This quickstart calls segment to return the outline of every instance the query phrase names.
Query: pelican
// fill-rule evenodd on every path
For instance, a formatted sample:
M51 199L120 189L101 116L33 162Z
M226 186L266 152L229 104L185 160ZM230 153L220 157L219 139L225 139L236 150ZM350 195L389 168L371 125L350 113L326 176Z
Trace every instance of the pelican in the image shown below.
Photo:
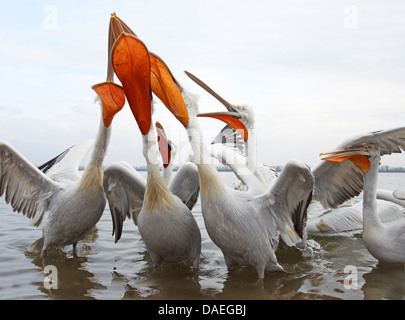
M128 102L142 135L143 149L143 154L147 164L147 177L142 206L137 219L138 228L154 264L159 264L163 262L177 262L188 260L192 263L193 269L198 269L201 249L201 235L197 224L190 210L179 197L173 194L166 185L159 169L159 162L157 157L158 147L156 139L155 128L152 122L152 89L156 90L160 89L165 90L166 78L160 62L155 60L155 56L150 55L148 50L142 41L133 34L123 31L117 38L111 50L111 60L114 71L121 82ZM188 120L187 111L176 108L172 108L172 113L178 117L185 125Z
M115 243L121 238L124 220L127 216L133 219L136 226L139 212L142 207L146 185L146 179L132 166L127 162L122 161L108 165L104 171L104 179L103 183L111 214L113 223L113 236L115 233ZM166 137L162 126L163 134L161 131L157 121L156 125L159 141L162 146L161 154L164 161L169 161L164 163L163 174L166 185L171 179L171 174L174 156L175 158L176 148L173 142L169 141L165 147L163 142Z
M170 94L177 97L180 92L183 100L173 99L172 108L184 105L187 109L187 116L188 122L184 124L183 118L178 118L185 128L189 137L198 171L203 219L208 233L212 240L223 252L225 261L229 270L237 266L250 266L255 269L259 278L264 278L265 270L283 270L276 257L275 252L280 236L290 247L300 241L299 230L295 230L294 223L291 219L291 212L297 212L301 215L305 215L308 203L310 202L313 185L313 177L308 167L299 160L291 160L280 177L271 189L260 195L256 196L249 193L237 191L225 185L215 167L211 164L209 152L204 144L201 130L198 122L196 106L191 100L188 94L175 78L170 78L172 84Z
M322 161L312 170L315 178L315 183L313 199L320 201L324 208L336 208L347 200L355 196L359 195L363 188L362 181L362 173L360 169L352 163L330 163ZM222 103L228 110L228 112L219 112L199 114L198 117L212 117L220 120L235 128L244 139L247 156L246 162L249 170L256 178L257 182L252 182L252 179L248 182L243 181L243 175L241 178L244 183L248 183L248 188L257 187L259 182L267 189L266 183L270 186L276 177L274 174L264 181L263 170L259 171L256 154L256 137L254 123L254 114L252 109L247 106L239 105L233 105L228 102L197 77L189 72L185 72L192 80ZM354 176L351 171L356 173ZM232 159L238 163L239 161Z
M115 242L118 242L122 235L123 225L126 217L130 217L137 226L137 219L143 203L146 185L146 179L132 166L127 162L121 161L108 165L104 171L104 181L103 183L113 221L113 236L115 233ZM198 199L199 191L198 174L195 163L185 162L178 170L172 179L172 170L173 162L177 148L174 142L168 139L160 122L156 122L156 129L160 148L159 148L164 164L162 171L162 175L171 192L180 198L191 211Z
M225 148L212 152L213 156L223 162L226 158L226 163L230 165L233 170L238 177L247 187L248 191L258 194L263 192L269 188L277 177L277 173L268 166L262 164L257 161L257 146L255 124L254 113L252 109L246 105L233 105L219 95L201 80L189 72L185 71L186 75L220 102L227 108L228 112L217 112L198 114L197 117L209 117L219 119L235 129L236 132L241 136L244 143L244 151L246 157L237 152L233 154L229 150ZM245 177L252 174L257 178Z
M59 165L46 174L33 165L15 149L6 142L0 142L0 197L5 193L6 204L10 204L13 210L23 214L31 219L34 226L39 226L43 219L45 212L49 211L47 222L43 229L43 236L29 247L31 251L40 252L41 257L45 257L49 248L73 245L73 250L75 254L77 242L84 238L90 230L94 227L101 217L105 207L106 201L102 185L103 175L103 161L106 154L111 132L111 125L113 118L122 108L125 102L125 96L118 85L110 85L112 90L116 103L110 103L100 90L104 85L95 85L94 90L102 96L101 112L102 116L90 160L81 176L78 173L77 160L73 159L76 166L75 171L72 164L68 165L67 158L63 165Z
M89 162L81 176L78 172L78 157L74 154L84 154L83 149L88 150L89 144L85 143L74 152L67 153L67 157L51 168L52 161L39 169L30 163L27 159L11 146L5 142L0 142L0 197L5 193L6 203L11 203L12 210L22 213L31 219L34 226L39 226L43 219L45 212L49 211L47 222L43 229L42 237L29 246L29 251L40 252L41 257L45 257L49 248L73 245L73 251L75 255L77 242L84 238L100 219L106 204L106 199L103 187L103 163L109 143L111 134L111 125L114 117L123 107L125 103L125 93L121 86L113 82L113 74L109 63L106 81L92 86L98 97L101 107L101 117L98 132L93 145L93 150ZM45 173L41 169L45 171L49 168L49 172ZM58 158L54 162L58 162Z
M315 218L311 219L306 227L307 233L321 235L352 233L361 231L362 223L361 204L353 206L346 205L338 207L353 197L359 195L363 188L363 172L352 163L330 163L322 161L312 169L315 179L314 200L320 201L322 205L327 211ZM236 128L245 141L246 159L239 153L223 149L213 155L217 158L226 157L235 172L244 170L244 175L237 175L244 183L250 192L257 193L272 184L277 177L269 168L257 162L256 151L256 139L254 121L254 111L246 105L232 105L192 73L185 72L190 78L219 101L227 108L228 112L216 112L199 114L198 117L209 117L218 119ZM386 208L380 210L382 222L388 222L403 217L403 212L397 205L383 201L378 201L379 206ZM404 197L399 190L395 192L396 197L380 189L377 194L378 198L401 204L400 198ZM248 177L250 172L258 179ZM248 171L244 163L248 165Z
M348 161L353 163L360 168L364 173L363 208L363 228L362 237L365 245L369 252L380 262L405 264L405 218L400 219L392 222L383 224L379 218L376 195L378 176L378 167L380 162L381 156L393 153L399 153L405 149L405 128L398 128L389 130L378 131L356 137L347 141L338 147L338 151L334 151L322 154L324 160L342 163Z
M113 221L113 236L115 233L115 242L118 242L122 235L123 223L127 216L131 217L136 225L139 214L143 204L147 180L129 164L124 161L111 164L104 170L104 181L103 183ZM170 191L181 199L191 211L198 198L199 187L196 166L192 163L186 162L176 174L173 180L169 176L171 173L171 160L168 167L163 169L163 173L168 183L170 180ZM160 86L166 83L160 80L162 77L169 76L163 69L158 67L162 64L154 53L149 53L150 57L150 77L152 89L167 106L165 90ZM118 17L113 13L110 20L109 37L109 53L114 49L120 35L131 35L137 38L134 32ZM110 53L108 68L108 74L111 79L114 75L114 71ZM158 136L164 138L158 125L157 130ZM170 154L170 160L174 159L175 154ZM169 155L161 154L164 159ZM128 91L132 89L132 85L129 85ZM176 152L172 148L171 153ZM146 110L150 110L150 105Z
M308 167L299 160L292 160L288 162L280 176L270 188L258 196L251 193L237 191L226 186L216 170L210 163L208 151L205 146L197 118L197 111L183 88L182 93L190 118L187 128L195 158L200 160L197 165L199 174L202 211L205 224L208 233L213 242L222 250L228 269L242 265L254 267L260 279L264 277L265 270L283 270L279 264L275 255L280 236L287 245L292 246L301 241L302 230L296 229L291 218L292 214L305 217L307 206L311 200L313 184L313 177Z
M363 216L362 212L363 208L363 202L361 201L353 204L343 205L335 209L330 209L314 217L309 217L306 226L306 232L311 235L324 236L348 236L361 234L363 227ZM404 212L402 207L392 202L379 199L377 199L377 212L382 223L391 222L405 217Z

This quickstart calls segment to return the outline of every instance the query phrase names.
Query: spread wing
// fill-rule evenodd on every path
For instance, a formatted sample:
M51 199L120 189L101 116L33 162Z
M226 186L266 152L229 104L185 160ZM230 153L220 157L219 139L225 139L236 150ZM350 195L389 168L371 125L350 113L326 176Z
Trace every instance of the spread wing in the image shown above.
M79 168L82 162L94 144L94 139L90 139L78 144L73 146L69 148L54 158L50 160L44 164L38 167L42 171L48 175L52 180L57 181L77 181L80 179Z
M106 196L108 201L113 223L113 236L115 233L115 243L120 239L122 233L123 223L127 216L130 217L137 223L137 217L142 207L143 199L146 186L146 179L130 165L124 162L118 162L107 167L104 172L104 179L103 183Z
M300 161L294 160L288 162L272 186L263 194L254 199L261 210L263 219L267 220L272 216L283 240L287 245L292 246L300 242L303 235L307 218L307 210L312 198L312 194L314 183L314 178L308 166ZM271 229L271 222L266 223Z
M315 182L314 199L320 201L325 208L337 208L339 205L355 196L359 195L363 189L363 174L362 170L349 160L338 163L333 163L326 161L322 161L312 170L315 177ZM405 150L405 128L397 128L393 129L377 131L357 136L347 140L335 149L346 149L366 146L370 145L380 150L381 156L396 153L401 153L401 150Z
M199 185L198 170L196 165L190 162L186 162L177 172L171 182L169 186L170 191L175 195L179 197L187 206L191 211L198 199L199 193Z
M5 195L5 200L7 204L11 204L12 210L21 213L31 219L34 226L39 226L43 218L44 214L48 209L50 203L53 198L60 190L59 185L48 177L11 146L8 143L0 141L0 196Z
M334 163L327 161L320 162L313 170L313 174L315 178L315 185L313 199L319 201L324 208L336 208L348 200L360 194L363 189L363 174L360 168L356 166L353 162L346 160L339 163Z

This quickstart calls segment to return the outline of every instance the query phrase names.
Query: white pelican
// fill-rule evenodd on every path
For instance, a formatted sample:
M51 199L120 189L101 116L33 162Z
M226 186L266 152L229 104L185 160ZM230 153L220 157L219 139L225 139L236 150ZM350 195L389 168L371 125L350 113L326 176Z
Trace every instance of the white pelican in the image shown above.
M322 161L312 169L315 177L314 200L320 201L325 209L334 208L325 212L316 218L309 220L306 229L310 234L343 234L343 232L349 232L361 231L362 221L361 206L357 205L352 207L347 205L338 207L354 196L359 195L363 188L363 172L352 163L330 163ZM257 162L256 151L256 140L253 110L247 106L241 105L233 105L228 102L193 74L185 72L191 79L222 103L227 108L228 112L218 112L199 114L198 117L209 117L218 119L234 127L244 139L245 143L246 161L239 153L223 149L213 155L218 158L226 156L227 160L231 161L230 166L236 171L252 172L258 180L249 178L245 174L237 176L247 185L248 190L254 193L262 190L259 181L267 189L266 185L271 185L277 177L269 168ZM388 222L403 217L403 212L397 205L380 200L378 205L385 208L381 210L383 222ZM404 198L405 192L396 191L395 197L386 191L379 190L376 197L401 204L400 197ZM248 165L248 171L243 163ZM305 226L306 221L300 223Z
M201 235L197 224L191 212L181 199L172 193L166 185L159 169L159 162L157 156L158 151L155 130L152 120L152 89L156 90L161 89L165 91L166 80L164 67L155 56L150 55L145 45L134 35L123 31L116 40L111 52L112 63L115 73L122 83L128 102L142 135L143 147L143 154L147 163L147 177L142 206L137 219L138 228L154 264L158 264L164 261L169 262L176 262L188 260L192 263L194 269L198 269L201 249ZM188 121L188 116L184 107L182 111L177 106L171 110L185 125Z
M320 215L313 217L309 216L306 225L306 231L309 235L328 236L341 236L361 234L363 227L363 202L361 201L353 204L343 205L335 209L331 209L321 213ZM402 207L390 201L388 201L377 199L377 212L382 223L385 223L397 220L405 217L404 212Z
M313 199L320 201L325 208L337 208L338 206L354 196L359 195L362 190L362 173L360 169L352 163L330 163L322 161L312 170L315 178L315 183ZM194 75L186 71L186 74L195 82L222 103L228 110L228 112L220 112L199 114L198 117L209 117L216 118L228 124L237 130L244 139L246 146L247 162L249 170L256 176L257 180L261 181L265 186L263 179L262 170L258 170L259 166L257 162L256 151L256 139L254 123L254 114L253 110L246 106L237 106L229 103ZM271 184L276 177L274 176L267 180L266 183ZM358 174L352 175L351 169Z
M254 113L252 109L245 105L233 105L228 102L197 77L189 72L184 71L190 78L219 101L227 108L228 112L216 112L199 114L198 117L210 117L218 119L226 123L237 131L242 138L245 144L243 153L245 156L237 152L233 154L227 149L217 150L211 154L217 159L230 165L240 180L246 185L249 192L257 193L261 193L269 188L277 177L277 173L268 166L262 164L257 161L257 143L255 125ZM245 176L253 174L257 179Z
M109 61L106 81L95 85L91 88L97 93L101 106L101 118L91 157L82 175L78 173L78 159L72 152L49 170L46 174L34 166L17 151L5 142L0 142L0 196L5 193L6 203L10 203L14 211L21 212L32 220L33 226L39 226L46 211L50 211L47 222L43 229L43 236L29 246L29 250L39 252L42 257L46 256L48 249L52 247L62 247L68 245L73 245L73 250L75 254L77 242L84 238L100 219L104 210L106 202L103 186L103 163L107 150L111 133L111 125L114 117L123 107L125 103L125 94L123 88L113 82L113 75ZM76 153L83 154L82 148L88 148L88 144L84 143L81 147L76 149ZM40 169L46 170L46 166Z
M110 84L93 86L95 90L102 98L102 115L99 128L90 160L81 176L79 177L77 163L74 171L72 165L67 165L67 159L63 160L64 165L55 166L49 173L45 174L33 165L17 151L5 142L0 142L0 195L5 194L5 201L10 204L14 211L21 212L32 220L33 226L39 226L46 211L50 211L47 222L43 229L43 236L30 246L31 250L40 252L43 258L46 254L48 249L52 247L62 247L68 245L73 245L74 252L78 241L84 238L90 230L94 227L101 217L105 207L106 201L102 185L103 175L102 165L107 149L111 132L111 123L114 115L121 110L125 102L125 95L118 85ZM111 103L101 91L108 86L117 103Z
M115 243L119 240L122 234L123 224L127 216L131 218L137 226L137 218L142 207L146 185L146 179L132 166L124 160L110 165L104 171L104 187L113 221L113 236L115 233ZM159 144L163 148L159 148L164 164L162 171L162 176L172 193L180 198L187 206L191 211L198 199L199 192L198 173L195 163L188 162L184 163L178 170L172 180L172 168L176 150L175 144L171 141L167 140L164 130L160 130L161 125L157 123L156 126ZM168 147L163 147L165 142Z
M238 265L251 266L256 270L259 278L264 278L264 270L283 270L277 261L275 253L280 235L286 244L292 246L301 240L294 228L294 224L291 218L292 212L299 212L299 215L305 215L308 203L310 202L313 185L313 177L308 167L298 160L293 160L288 163L276 183L266 192L257 196L227 187L216 170L211 163L209 153L203 142L201 130L197 118L197 110L185 91L175 79L171 77L172 85L171 94L176 95L181 92L188 114L188 123L182 123L188 134L198 169L202 210L204 220L207 231L212 240L222 251L229 270ZM183 104L177 100L177 104Z
M104 187L113 221L113 234L115 234L115 243L119 240L122 234L123 223L127 216L131 217L135 224L143 203L146 185L146 179L129 164L123 161L112 164L105 169L104 174ZM194 163L185 163L171 182L170 186L170 190L173 194L178 196L188 207L191 210L197 200L199 188L197 171ZM150 52L150 77L152 81L152 88L161 100L166 104L168 103L165 91L161 86L166 82L158 80L168 75L160 66L159 58ZM109 52L112 51L119 37L122 33L136 36L134 32L119 18L113 13L110 20L109 37ZM108 67L108 76L113 79L114 71L110 55ZM169 167L162 170L167 180L172 180L167 176L171 175L170 168L172 161L169 161ZM162 154L162 157L173 159L175 155ZM158 129L158 136L162 135Z
M380 162L381 156L393 153L398 153L405 149L405 128L398 128L389 130L375 132L356 137L347 141L338 148L340 150L321 154L323 160L333 161L341 163L349 161L359 166L364 173L363 208L363 230L362 237L365 245L368 250L377 260L388 263L405 263L405 218L400 219L392 222L383 224L379 218L376 195L378 176L378 167Z

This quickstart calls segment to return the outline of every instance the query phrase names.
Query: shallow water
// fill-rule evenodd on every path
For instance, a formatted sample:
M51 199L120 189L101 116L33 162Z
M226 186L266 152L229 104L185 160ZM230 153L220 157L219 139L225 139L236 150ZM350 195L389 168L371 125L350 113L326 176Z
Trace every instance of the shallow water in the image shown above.
M51 251L46 259L42 260L38 256L26 253L27 246L41 236L41 230L30 226L28 218L13 212L0 197L0 299L142 299L197 300L304 299L405 299L405 268L393 268L386 266L377 266L377 262L366 250L360 236L350 237L309 237L310 241L314 247L312 256L304 256L297 249L279 249L277 255L286 272L267 272L264 281L257 281L255 270L248 268L241 268L231 273L227 271L221 251L212 242L205 231L199 201L192 211L202 231L202 253L199 273L193 273L187 264L168 264L158 267L153 266L144 244L135 225L129 220L125 220L122 238L116 245L112 234L111 217L107 206L104 214L93 232L77 246L77 257L73 256L71 246L65 247L64 251L57 250ZM380 175L379 187L392 189L398 186L405 186L405 174L384 173ZM48 266L56 266L57 282L51 283L45 277L44 270ZM235 179L231 172L222 172L224 178L230 186ZM58 288L49 288L56 283Z

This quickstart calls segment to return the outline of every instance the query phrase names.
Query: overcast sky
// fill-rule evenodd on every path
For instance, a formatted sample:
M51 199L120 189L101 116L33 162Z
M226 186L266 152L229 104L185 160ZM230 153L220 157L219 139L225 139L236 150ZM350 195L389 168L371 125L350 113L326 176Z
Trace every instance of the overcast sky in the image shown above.
M39 165L71 145L96 136L101 111L95 101L91 85L106 79L108 27L111 12L116 12L146 44L149 50L163 58L175 76L187 90L198 95L200 112L223 111L224 107L194 84L182 71L186 70L196 75L233 104L247 104L255 110L259 161L272 165L282 165L292 158L299 158L312 167L319 161L319 153L329 151L350 136L377 130L405 126L405 3L401 1L353 0L345 1L334 0L326 1L211 0L197 1L184 0L77 1L6 1L0 0L0 139L9 142L32 162ZM136 166L146 164L142 155L141 134L129 109L126 105L114 119L110 146L105 163L125 160ZM190 150L184 130L179 123L161 104L157 104L153 119L162 123L171 139L181 146L177 162L182 162ZM223 126L218 120L200 119L205 141L209 142ZM382 163L393 166L405 166L405 154L384 157Z

